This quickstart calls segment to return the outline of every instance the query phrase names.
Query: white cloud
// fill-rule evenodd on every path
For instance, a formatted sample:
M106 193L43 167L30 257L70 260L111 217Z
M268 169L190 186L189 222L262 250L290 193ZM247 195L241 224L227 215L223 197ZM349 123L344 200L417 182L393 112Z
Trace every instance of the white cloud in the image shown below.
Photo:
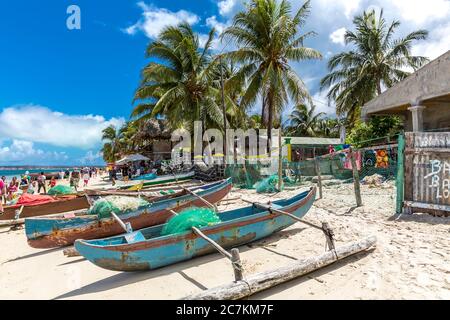
M69 115L54 111L42 106L30 104L5 108L0 114L0 136L12 139L43 143L63 147L73 147L87 149L92 147L101 143L102 130L110 125L120 126L124 121L123 119L113 118L106 120L103 116L95 115Z
M218 2L218 6L220 15L225 16L232 14L237 5L239 1L237 0L223 0Z
M382 7L394 7L395 11L399 14L402 19L413 23L419 25L425 24L431 20L441 19L450 17L450 0L388 0L390 1L383 0L381 3Z
M413 55L421 55L427 57L432 60L450 50L450 23L438 26L431 30L429 36L429 40L425 42L423 41L413 46L412 51Z
M347 29L343 27L336 30L332 33L331 33L329 37L332 42L335 43L340 44L344 46L345 44L345 34L347 30Z
M332 11L337 12L334 10L339 9L343 9L344 15L345 15L347 19L351 19L353 17L354 13L358 11L359 7L360 9L361 0L318 0L315 2L318 3L322 10L323 8L327 9L328 11ZM313 3L313 8L314 10L314 5L315 3Z
M143 11L141 19L133 25L132 25L122 30L126 33L132 35L142 30L146 36L152 39L157 38L161 31L166 27L170 25L176 25L182 22L186 22L193 25L199 22L200 18L195 14L188 11L182 10L175 12L173 12L163 8L159 8L146 4L143 2L138 2L138 5Z
M222 23L218 21L216 15L209 17L206 20L206 25L211 28L215 28L218 33L220 34L227 28L228 24L226 23Z
M63 152L45 152L40 149L35 149L33 142L29 141L13 139L9 146L0 146L0 163L12 163L22 161L44 160L51 161L67 160L68 156Z

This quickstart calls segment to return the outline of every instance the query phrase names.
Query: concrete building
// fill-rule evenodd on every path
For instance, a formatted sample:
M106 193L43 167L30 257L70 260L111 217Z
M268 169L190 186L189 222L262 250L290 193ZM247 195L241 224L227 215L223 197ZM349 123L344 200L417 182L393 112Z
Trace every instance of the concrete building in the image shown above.
M377 115L398 115L403 118L405 126L405 131L412 131L416 132L425 131L450 131L450 50L444 54L426 65L363 106L361 114L363 120L367 120L370 116Z

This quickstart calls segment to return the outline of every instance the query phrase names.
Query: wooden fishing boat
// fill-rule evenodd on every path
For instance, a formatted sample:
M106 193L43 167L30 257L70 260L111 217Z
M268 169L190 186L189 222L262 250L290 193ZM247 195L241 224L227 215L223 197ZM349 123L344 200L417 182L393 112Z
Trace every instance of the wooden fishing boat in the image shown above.
M134 271L154 269L186 260L215 251L214 247L202 237L191 231L175 235L160 236L164 225L159 225L114 237L96 240L76 240L75 249L88 260L98 266L106 269L118 271ZM224 248L237 246L266 237L291 225L296 222L291 217L259 208L254 205L220 213L219 216L222 222L213 226L199 228L203 234ZM316 189L313 188L288 199L274 201L271 205L272 207L294 215L300 218L306 214L314 202Z
M100 218L96 215L88 215L86 211L81 213L71 213L49 217L42 217L29 219L25 219L25 230L29 245L35 248L49 248L68 245L72 244L77 239L92 239L106 237L119 234L123 232L121 225L113 218ZM204 201L200 200L197 196L199 196L211 203L216 203L225 197L232 188L231 179L227 179L219 182L191 189L196 195L189 193L179 195L178 197L155 201L148 206L142 207L134 211L119 215L120 219L125 223L129 222L133 229L139 229L163 223L171 216L170 210L177 211L187 207L194 206L203 207L207 205Z
M142 180L141 183L133 184L128 184L118 187L119 189L136 190L143 187L170 183L188 180L193 179L195 175L195 171L190 171L190 172L178 174L172 174L160 176L152 180Z
M20 214L19 218L28 218L60 213L79 210L89 208L90 205L88 199L83 195L65 195L61 196L48 197L53 199L39 204L22 205L4 206L4 213L0 215L0 220L10 220L15 219L16 212L19 210Z

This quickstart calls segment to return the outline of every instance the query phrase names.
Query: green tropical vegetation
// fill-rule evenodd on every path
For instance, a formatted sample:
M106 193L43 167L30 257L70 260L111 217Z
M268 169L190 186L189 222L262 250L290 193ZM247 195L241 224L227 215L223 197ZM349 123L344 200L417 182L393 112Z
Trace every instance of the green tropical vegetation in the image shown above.
M429 59L411 54L412 44L427 38L427 30L417 30L403 37L394 37L401 23L397 20L387 23L382 12L366 11L354 17L354 29L345 32L346 50L331 57L328 62L329 73L320 81L321 90L328 90L327 96L331 103L336 105L336 118L330 118L317 110L302 78L292 67L293 63L322 58L320 52L304 45L308 38L315 35L314 31L305 31L304 27L312 6L309 0L294 12L287 0L250 0L242 11L235 15L231 24L219 36L224 49L217 49L217 31L211 28L205 43L189 24L183 23L163 29L158 38L150 42L146 49L146 56L150 62L141 70L141 79L134 95L131 119L120 128L108 127L103 132L104 145L103 150L105 161L111 162L128 153L151 151L153 141L170 138L170 131L179 128L192 129L194 121L201 121L204 128L216 128L223 130L225 121L227 127L249 129L267 129L270 141L272 128L282 126L285 134L295 136L324 137L339 137L340 126L345 125L349 131L348 142L353 143L374 137L390 135L402 129L401 120L396 117L377 117L364 124L360 120L360 110L363 105L410 74L426 63ZM281 114L287 106L294 106L286 121L281 123Z
M426 57L411 55L412 44L417 41L426 39L428 34L427 30L418 30L410 33L404 37L395 39L394 36L401 23L397 20L388 23L383 16L383 10L377 15L373 9L356 16L353 20L355 31L347 30L345 34L345 43L350 49L332 56L328 62L329 73L321 81L321 89L329 89L328 98L336 103L336 112L338 116L346 116L351 127L356 124L362 106L376 96L382 93L383 88L389 88L409 75L408 69L416 70L429 61Z

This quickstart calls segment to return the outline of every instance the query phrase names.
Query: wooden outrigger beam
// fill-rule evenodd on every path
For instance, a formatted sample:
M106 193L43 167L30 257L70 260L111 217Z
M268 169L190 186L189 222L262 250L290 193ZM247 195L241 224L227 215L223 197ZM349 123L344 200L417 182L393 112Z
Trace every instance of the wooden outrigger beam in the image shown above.
M192 231L197 235L202 238L209 243L220 253L225 257L231 261L233 268L235 276L235 281L239 281L243 279L242 269L242 265L239 254L239 250L236 248L231 249L231 254L216 242L210 238L201 231L196 227L192 227ZM177 216L179 214L173 210L169 210L173 216Z
M305 221L298 217L292 214L272 207L272 206L254 202L246 199L241 198L241 200L247 203L252 204L257 207L267 210L272 213L276 213L288 216L293 219L297 221L319 230L323 231L324 234L327 240L327 245L329 249L335 251L334 233L329 227L327 222L323 222L321 227L309 222Z
M209 289L199 293L184 297L183 300L234 300L241 299L270 288L307 274L327 266L345 258L360 252L368 250L376 246L376 236L371 236L360 241L336 248L338 258L330 251L325 252L320 255L300 260L286 266L259 273L246 278L245 281L237 281L221 286Z

